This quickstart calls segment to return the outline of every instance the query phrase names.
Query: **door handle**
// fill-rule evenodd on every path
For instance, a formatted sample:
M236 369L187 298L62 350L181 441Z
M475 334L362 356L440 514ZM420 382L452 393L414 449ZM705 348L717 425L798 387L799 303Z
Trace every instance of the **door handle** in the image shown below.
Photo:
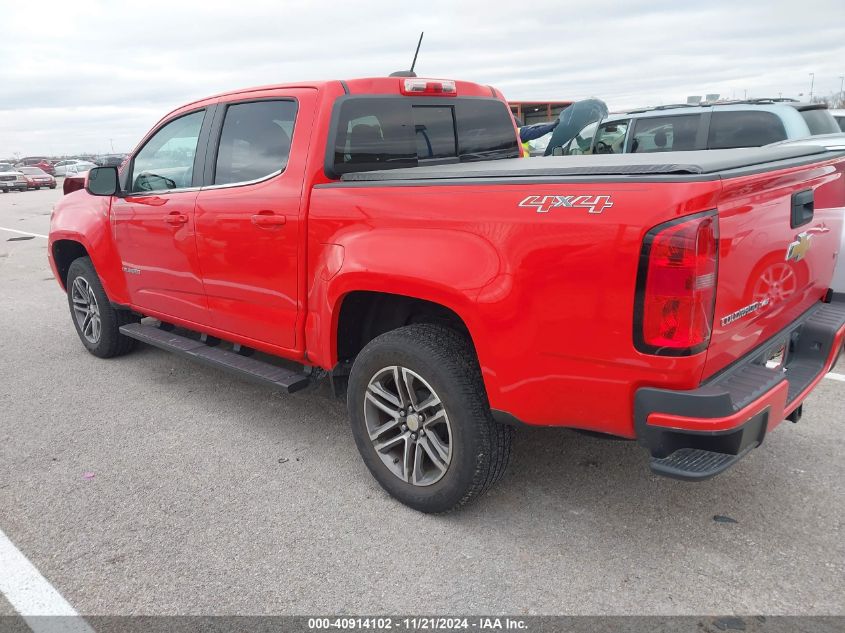
M178 211L174 211L165 216L164 220L169 224L177 226L182 225L188 222L188 216Z
M274 227L286 225L286 217L283 215L277 215L271 212L261 212L252 216L252 223L259 227Z

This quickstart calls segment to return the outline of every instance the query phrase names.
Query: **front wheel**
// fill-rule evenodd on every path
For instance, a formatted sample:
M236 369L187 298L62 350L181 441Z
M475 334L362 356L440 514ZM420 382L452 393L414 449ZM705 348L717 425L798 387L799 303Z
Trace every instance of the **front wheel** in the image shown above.
M138 316L129 311L115 308L111 304L101 284L90 258L84 257L73 261L68 271L67 282L68 303L75 327L82 343L91 354L103 358L108 358L126 354L134 348L136 341L121 334L119 330L120 326L140 320Z
M349 380L348 405L354 439L365 464L382 487L402 503L422 512L444 512L465 504L482 495L502 476L510 457L513 429L493 421L475 354L468 338L451 329L429 324L417 324L391 331L372 340L356 358Z

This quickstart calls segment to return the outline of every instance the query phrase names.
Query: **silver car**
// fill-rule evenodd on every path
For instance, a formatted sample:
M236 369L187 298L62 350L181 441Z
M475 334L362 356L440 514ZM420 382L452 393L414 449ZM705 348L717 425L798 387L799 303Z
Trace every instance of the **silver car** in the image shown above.
M27 183L23 174L15 169L10 163L0 163L0 191L7 193L14 190L21 191L26 191L27 187Z
M812 104L783 99L757 99L745 101L692 105L682 104L641 109L619 114L611 114L600 122L585 127L578 135L555 152L565 155L593 154L640 153L757 147L781 141L841 132L837 122L824 104Z

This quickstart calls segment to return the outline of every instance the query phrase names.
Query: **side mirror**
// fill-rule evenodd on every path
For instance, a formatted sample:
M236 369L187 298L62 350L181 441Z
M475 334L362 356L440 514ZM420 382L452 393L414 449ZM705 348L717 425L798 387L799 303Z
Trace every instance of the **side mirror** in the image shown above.
M86 190L89 194L97 196L112 196L117 194L119 189L118 171L116 167L95 167L88 172L88 176L86 180Z

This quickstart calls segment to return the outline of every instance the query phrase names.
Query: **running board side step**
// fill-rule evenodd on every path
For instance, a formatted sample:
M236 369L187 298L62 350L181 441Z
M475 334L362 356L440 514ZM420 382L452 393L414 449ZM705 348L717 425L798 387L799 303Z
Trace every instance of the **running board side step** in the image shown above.
M729 468L741 459L752 449L757 446L759 442L754 442L738 454L734 455L694 448L682 448L663 458L652 457L650 461L651 470L656 474L662 475L667 477L689 481L699 481L711 478Z
M287 393L291 393L301 390L310 384L310 378L303 374L230 351L211 346L203 342L152 326L139 323L130 323L120 327L120 332L124 335L142 342L235 374L248 379L275 387Z

